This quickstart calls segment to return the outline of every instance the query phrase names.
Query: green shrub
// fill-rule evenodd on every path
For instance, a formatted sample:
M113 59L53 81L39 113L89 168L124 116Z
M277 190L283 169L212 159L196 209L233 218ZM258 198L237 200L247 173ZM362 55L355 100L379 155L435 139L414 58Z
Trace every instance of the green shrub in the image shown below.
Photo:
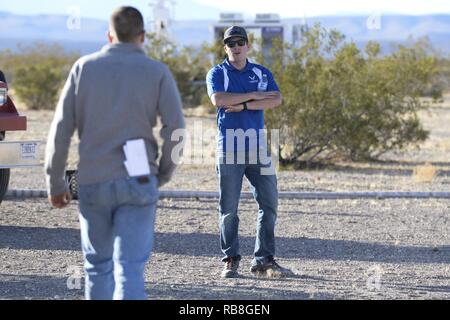
M151 58L164 63L169 67L176 81L185 107L197 107L205 101L206 91L204 81L208 70L213 66L210 58L211 48L205 44L201 49L195 49L191 47L185 47L178 51L175 43L166 37L158 35L150 32L147 36L148 43L146 47L147 55Z
M401 149L410 144L420 143L426 139L428 134L422 127L416 112L426 106L419 99L437 73L436 60L420 42L412 47L400 46L396 52L388 56L380 57L380 44L369 41L363 54L353 42L344 42L344 36L336 31L328 31L318 25L302 30L301 47L293 48L287 44L277 43L271 67L283 95L283 106L266 112L266 119L269 128L281 129L281 158L287 162L297 160L311 161L317 157L327 158L342 156L355 160L365 160L377 158L388 151Z
M46 109L55 109L59 93L68 75L72 65L79 56L74 53L68 53L60 46L41 43L37 43L28 47L20 47L17 53L6 51L0 53L0 60L4 62L7 73L11 75L10 81L15 93L18 97L28 108L33 110Z

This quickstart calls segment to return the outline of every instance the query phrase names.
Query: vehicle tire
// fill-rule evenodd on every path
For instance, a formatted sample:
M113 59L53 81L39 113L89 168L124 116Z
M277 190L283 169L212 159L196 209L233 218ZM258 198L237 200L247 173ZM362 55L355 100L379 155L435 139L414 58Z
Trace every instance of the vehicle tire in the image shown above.
M66 182L67 182L69 187L69 191L72 197L72 200L78 200L78 186L77 177L78 171L76 170L67 170L65 174L66 178Z
M0 169L0 203L2 202L3 198L7 191L10 177L10 169L8 168L6 169Z
M4 195L5 195L8 188L9 181L10 175L10 169L0 169L0 203L2 202ZM1 131L0 134L0 141L4 140L5 136L5 131Z

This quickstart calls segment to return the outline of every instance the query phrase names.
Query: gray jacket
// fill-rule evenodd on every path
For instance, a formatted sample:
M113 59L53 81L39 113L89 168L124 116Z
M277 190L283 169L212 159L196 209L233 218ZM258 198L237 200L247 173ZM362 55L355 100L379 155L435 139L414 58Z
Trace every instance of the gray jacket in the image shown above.
M91 184L109 181L128 176L124 165L125 157L122 147L127 140L143 138L146 145L151 172L158 177L160 186L169 181L176 167L171 157L172 150L179 142L171 140L172 131L185 127L180 96L172 74L164 64L149 59L138 45L124 43L107 45L99 52L80 58L74 65L67 80L58 103L50 130L46 147L45 166L46 179L48 192L52 195L62 194L67 190L64 175L71 137L76 129L80 140L79 149L78 184ZM152 131L157 122L158 114L162 123L160 134L163 139L162 154L158 162L158 146Z

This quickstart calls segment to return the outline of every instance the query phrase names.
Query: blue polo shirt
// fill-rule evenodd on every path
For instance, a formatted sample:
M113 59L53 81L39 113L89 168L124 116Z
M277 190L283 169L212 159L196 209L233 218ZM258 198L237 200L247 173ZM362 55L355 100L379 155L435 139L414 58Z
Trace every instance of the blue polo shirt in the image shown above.
M257 91L280 91L276 83L271 72L266 68L260 65L252 63L248 61L245 68L241 70L236 69L226 58L223 63L212 68L208 73L206 78L208 94L210 98L216 92L245 93ZM217 114L217 121L218 129L217 142L218 152L227 152L227 130L237 130L247 132L245 136L245 144L239 143L237 138L234 138L234 152L247 151L257 148L264 148L265 146L259 143L260 139L259 130L264 129L264 110L244 110L240 112L234 112L226 113L223 107L219 107Z

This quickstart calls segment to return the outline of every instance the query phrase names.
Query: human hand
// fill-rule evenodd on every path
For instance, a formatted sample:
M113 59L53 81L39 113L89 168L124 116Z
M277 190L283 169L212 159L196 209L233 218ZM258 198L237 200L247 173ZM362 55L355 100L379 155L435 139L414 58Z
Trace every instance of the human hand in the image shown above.
M266 91L268 92L263 91L263 92L256 91L252 93L252 96L253 100L258 100L271 99L276 97L280 94L279 93L278 91Z
M61 209L65 207L69 204L72 199L70 192L66 192L66 193L58 195L50 195L49 197L49 201L52 205L54 208Z
M225 106L224 108L226 113L236 112L240 112L244 110L244 105L242 104L237 104L239 105L229 106Z

